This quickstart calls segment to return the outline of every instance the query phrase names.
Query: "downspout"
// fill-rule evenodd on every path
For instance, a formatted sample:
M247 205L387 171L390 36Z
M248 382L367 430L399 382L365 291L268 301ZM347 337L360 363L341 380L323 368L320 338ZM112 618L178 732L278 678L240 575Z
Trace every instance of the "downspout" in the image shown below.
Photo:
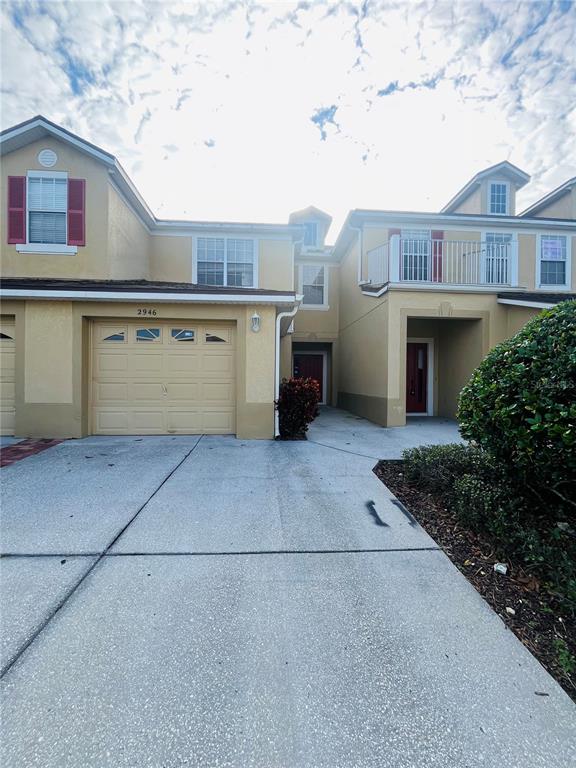
M285 318L293 318L297 312L301 301L303 297L297 294L296 299L297 303L293 310L278 313L276 317L276 333L275 378L275 392L274 401L276 402L279 396L280 380L280 339L281 321ZM275 406L274 435L276 438L279 434L279 416Z

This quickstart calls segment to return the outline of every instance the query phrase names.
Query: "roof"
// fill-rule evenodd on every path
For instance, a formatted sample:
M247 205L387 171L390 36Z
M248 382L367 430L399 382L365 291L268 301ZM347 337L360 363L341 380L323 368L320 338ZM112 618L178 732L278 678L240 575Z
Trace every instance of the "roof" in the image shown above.
M504 161L495 165L489 167L477 173L465 186L461 188L451 200L441 209L441 213L450 213L470 195L481 182L485 178L496 175L502 176L510 181L515 185L516 189L520 189L530 181L530 176L526 173L508 161Z
M294 291L283 291L254 288L207 286L189 283L140 280L103 280L13 277L8 278L0 278L0 291L4 297L39 297L53 294L60 298L97 299L117 296L117 300L135 300L147 297L165 301L183 299L225 302L282 303L294 303L297 299Z
M534 203L518 215L522 217L528 216L557 200L572 189L576 184L576 176L568 180Z
M291 213L289 218L289 222L298 221L309 219L322 219L328 222L328 224L332 222L332 218L329 214L313 206L306 207L307 208Z
M0 132L0 156L16 150L33 142L46 137L52 137L69 144L79 151L91 157L107 167L113 184L123 196L132 209L149 230L160 233L176 229L195 230L220 230L281 233L297 239L303 234L300 227L283 224L228 222L209 222L205 221L157 219L115 156L103 149L42 116L38 115L30 119Z
M527 290L520 292L507 292L498 294L498 303L508 304L522 307L545 308L550 308L563 301L576 300L576 293L555 293L543 291L528 292Z

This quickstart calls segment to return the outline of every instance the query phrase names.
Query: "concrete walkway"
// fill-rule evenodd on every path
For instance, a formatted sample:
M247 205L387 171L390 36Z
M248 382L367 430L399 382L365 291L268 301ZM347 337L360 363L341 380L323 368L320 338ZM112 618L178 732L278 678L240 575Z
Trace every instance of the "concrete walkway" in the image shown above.
M396 450L408 439L337 412L324 412L313 429L310 442L282 443L214 437L92 438L64 443L2 470L2 567L3 670L1 764L7 768L238 766L317 768L445 766L449 768L567 766L576 759L576 707L421 529L407 518L372 472L372 451Z

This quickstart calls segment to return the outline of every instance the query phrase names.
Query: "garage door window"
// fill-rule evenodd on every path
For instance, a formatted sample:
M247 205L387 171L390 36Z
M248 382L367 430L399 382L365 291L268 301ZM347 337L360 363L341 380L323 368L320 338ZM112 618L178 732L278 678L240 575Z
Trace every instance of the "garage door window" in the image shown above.
M205 339L206 343L229 343L230 339L229 337L225 332L219 333L207 331L205 335Z
M191 329L181 328L171 328L171 337L173 341L178 342L195 342L195 330Z
M117 331L103 337L103 341L108 342L124 342L126 338L125 331Z
M160 328L138 328L136 331L136 340L139 342L143 341L146 342L150 342L159 341L161 332Z

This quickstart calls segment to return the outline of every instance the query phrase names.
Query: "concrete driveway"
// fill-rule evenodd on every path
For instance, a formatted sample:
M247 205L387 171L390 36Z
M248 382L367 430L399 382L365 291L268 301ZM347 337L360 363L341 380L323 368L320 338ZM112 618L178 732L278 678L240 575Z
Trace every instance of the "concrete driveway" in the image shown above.
M372 472L373 455L388 455L409 439L338 412L325 411L313 427L310 442L280 443L211 437L92 438L64 443L2 470L2 592L3 734L0 761L5 768L232 766L268 768L435 767L564 768L576 760L576 707L425 534L398 508ZM410 428L416 442L430 427Z

